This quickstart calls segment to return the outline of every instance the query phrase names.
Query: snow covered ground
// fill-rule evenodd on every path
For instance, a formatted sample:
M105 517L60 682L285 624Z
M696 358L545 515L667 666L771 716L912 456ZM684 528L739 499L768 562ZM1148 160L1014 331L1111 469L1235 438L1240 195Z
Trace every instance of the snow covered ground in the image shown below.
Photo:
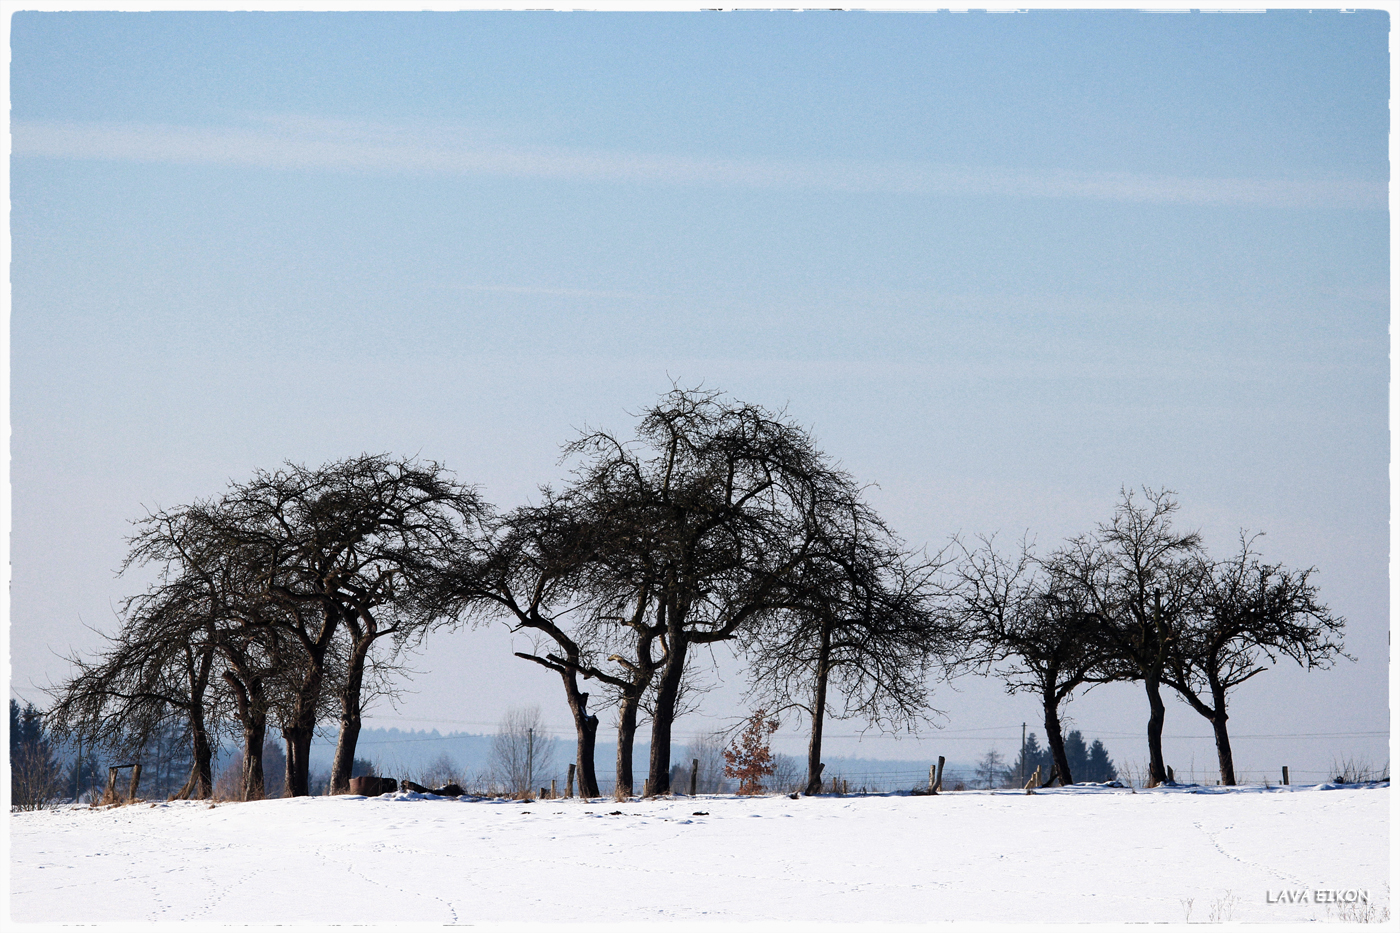
M11 813L10 911L16 921L421 922L710 920L715 921L1166 921L1335 919L1363 891L1376 914L1389 907L1389 788L1342 789L1323 787L1129 790L1073 788L1036 793L962 792L930 797L682 797L632 802L561 800L523 803L418 796L304 798L217 805L193 802Z

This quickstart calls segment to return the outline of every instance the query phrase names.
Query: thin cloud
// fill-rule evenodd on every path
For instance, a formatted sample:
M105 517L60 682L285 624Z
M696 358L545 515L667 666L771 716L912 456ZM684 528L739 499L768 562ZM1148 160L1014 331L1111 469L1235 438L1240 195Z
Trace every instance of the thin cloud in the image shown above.
M425 128L296 117L265 118L259 126L243 127L129 123L17 122L12 125L13 156L190 164L224 164L266 169L532 178L592 182L852 193L1066 199L1135 203L1382 210L1387 207L1386 183L1341 179L1298 180L1193 178L1125 173L1042 172L895 162L746 160L550 147L504 146L493 133L461 128Z
M527 286L483 285L460 284L453 283L445 287L457 290L477 292L540 295L558 297L569 297L640 300L663 300L666 296L624 291L584 289L580 288L558 288Z

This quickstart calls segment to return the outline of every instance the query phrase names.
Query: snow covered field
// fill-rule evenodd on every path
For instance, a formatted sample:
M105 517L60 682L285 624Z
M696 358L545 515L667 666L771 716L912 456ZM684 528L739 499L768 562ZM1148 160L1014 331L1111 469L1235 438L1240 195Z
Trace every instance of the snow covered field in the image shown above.
M16 921L380 922L754 920L899 921L1178 921L1215 919L1296 921L1336 919L1342 905L1316 901L1366 891L1372 908L1389 908L1389 788L1337 789L1318 787L1138 791L1072 788L1037 793L967 792L928 797L683 797L630 802L563 800L523 803L399 795L286 799L243 804L161 803L97 810L84 807L11 814L11 912Z

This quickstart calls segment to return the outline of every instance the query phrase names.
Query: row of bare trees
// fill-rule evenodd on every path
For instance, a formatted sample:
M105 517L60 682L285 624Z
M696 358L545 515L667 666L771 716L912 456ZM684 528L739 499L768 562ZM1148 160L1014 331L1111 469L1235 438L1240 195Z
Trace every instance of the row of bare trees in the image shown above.
M755 704L810 717L807 791L820 787L823 720L855 716L886 729L914 728L929 717L929 678L968 669L1000 672L1013 690L1038 690L1061 781L1071 781L1059 727L1059 706L1074 689L1112 680L1141 680L1149 696L1153 778L1161 780L1162 685L1176 689L1217 727L1223 776L1231 783L1225 708L1227 693L1281 653L1314 667L1340 653L1340 622L1318 603L1308 575L1261 563L1247 540L1238 558L1219 564L1207 560L1196 535L1173 531L1171 494L1125 495L1112 522L1040 559L1028 545L1012 556L958 542L934 557L907 548L871 507L862 488L786 416L709 391L676 388L641 413L632 436L587 431L563 449L570 479L539 491L537 502L499 514L438 465L382 455L353 458L314 470L293 465L231 485L223 495L148 515L137 526L126 567L153 567L155 583L123 606L121 629L95 659L74 658L75 675L54 689L49 719L56 734L132 750L171 716L183 722L195 759L184 796L208 796L217 734L231 730L243 739L243 798L263 796L262 750L269 728L279 728L286 745L288 793L307 794L310 744L317 726L333 719L339 725L331 792L347 790L365 703L378 691L393 689L401 651L438 629L501 621L534 637L534 649L518 656L558 674L576 727L579 792L596 797L598 707L617 710L617 789L633 793L633 750L639 721L651 721L645 794L669 791L673 723L692 700L703 657L725 644L747 659Z
M1286 656L1308 669L1327 666L1342 653L1342 621L1320 601L1309 570L1296 571L1262 561L1254 547L1259 536L1242 535L1239 551L1223 561L1209 558L1197 533L1179 530L1172 522L1179 505L1170 490L1145 490L1140 495L1126 489L1111 520L1040 558L1026 541L1014 554L1001 553L985 538L973 549L962 545L948 604L973 649L963 662L999 672L1012 692L1033 692L1041 699L1048 742L1059 781L1073 782L1060 725L1060 707L1074 691L1107 682L1141 682L1148 700L1149 779L1154 785L1168 779L1161 743L1166 709L1161 690L1170 688L1213 725L1222 784L1236 784L1228 727L1227 701L1232 690Z
M180 796L210 796L214 733L233 724L243 740L243 799L263 797L263 748L270 722L279 728L286 743L286 786L292 796L308 794L310 747L318 724L336 715L340 730L330 784L336 792L348 788L364 703L392 674L394 652L446 619L431 598L448 568L475 540L469 530L486 516L475 490L455 484L439 466L382 456L363 456L315 470L293 465L234 485L222 496L151 514L137 524L126 566L154 566L156 582L122 607L122 627L99 658L72 658L76 673L56 689L49 718L55 733L134 752L170 716L182 720L193 749L194 766Z
M461 563L451 587L461 618L500 617L539 636L536 650L519 656L559 674L577 731L577 760L581 794L598 794L593 751L599 722L583 686L592 681L617 708L616 787L633 793L633 748L640 714L651 719L650 751L644 794L669 791L673 723L683 703L698 651L727 642L752 662L755 687L785 707L803 706L813 718L808 785L820 783L821 726L833 684L844 699L836 714L860 713L904 725L927 710L926 674L937 659L954 654L956 632L935 607L930 577L936 564L907 550L869 506L856 482L818 450L806 431L759 406L730 402L717 393L677 389L643 412L633 437L590 431L564 449L574 468L563 488L541 490L539 504L516 509L493 522L478 559Z

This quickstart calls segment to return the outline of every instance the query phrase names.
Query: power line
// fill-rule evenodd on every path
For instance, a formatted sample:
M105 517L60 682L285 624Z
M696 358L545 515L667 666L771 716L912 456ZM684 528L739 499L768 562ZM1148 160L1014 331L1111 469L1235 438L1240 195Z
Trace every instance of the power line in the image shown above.
M1229 739L1290 738L1319 738L1389 736L1389 731L1363 731L1361 732L1335 732L1313 733L1273 734L1231 734ZM1214 740L1214 735L1164 735L1163 738L1182 739L1193 739ZM1098 736L1121 737L1139 737L1143 733L1117 733L1104 732L1094 734Z
M1020 726L979 730L950 730L933 732L919 736L906 736L899 740L914 738L924 741L986 741L1016 738L1015 730ZM1246 739L1343 738L1389 736L1389 731L1377 731L1294 733L1247 734L1231 735L1231 740ZM444 735L395 739L361 740L358 745L378 745L450 740L474 737L489 738L489 735L478 733L451 733ZM399 719L395 722L437 722L476 725L499 725L494 723L454 720ZM1142 733L1095 732L1093 738L1140 738ZM1213 735L1170 734L1162 738L1184 740L1215 740ZM554 738L573 738L576 733L571 730L543 729L537 730ZM823 734L828 739L845 738L872 738L871 733L827 733ZM710 733L672 733L678 737L698 738Z

